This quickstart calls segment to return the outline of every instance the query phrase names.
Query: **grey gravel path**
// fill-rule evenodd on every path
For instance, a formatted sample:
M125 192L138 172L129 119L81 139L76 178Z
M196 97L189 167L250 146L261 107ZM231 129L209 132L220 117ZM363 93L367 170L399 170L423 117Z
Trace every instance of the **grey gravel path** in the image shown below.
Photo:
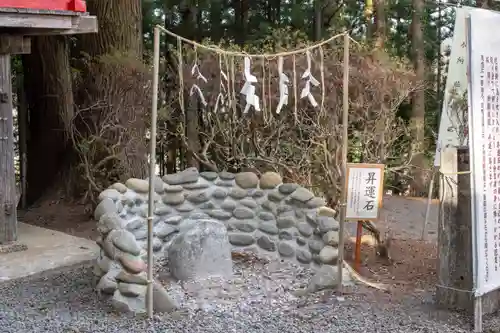
M334 296L322 297L318 295L299 298L284 296L292 294L285 289L273 304L256 296L253 303L239 299L238 304L207 307L203 310L190 309L169 315L156 316L150 323L144 319L133 318L113 313L110 306L95 293L92 271L88 265L63 271L49 273L6 283L0 284L0 333L93 333L178 332L182 333L211 332L217 333L242 332L249 333L266 332L293 333L378 332L416 333L425 332L453 333L470 332L468 321L459 315L435 311L432 306L416 299L397 303L389 303L363 296L364 291L373 292L368 290L357 290L340 302ZM260 286L254 285L246 288L247 295L261 295ZM243 269L240 279L246 280L249 278ZM288 304L282 304L282 300L287 300Z

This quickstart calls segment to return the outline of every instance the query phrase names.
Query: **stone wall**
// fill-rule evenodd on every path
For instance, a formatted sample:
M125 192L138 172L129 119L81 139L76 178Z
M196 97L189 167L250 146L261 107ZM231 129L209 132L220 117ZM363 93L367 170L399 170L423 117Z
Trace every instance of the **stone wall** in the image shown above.
M254 173L246 172L236 174L225 172L199 172L194 167L184 171L155 179L154 214L154 236L153 247L155 258L165 257L174 239L192 228L200 221L209 219L218 221L227 227L229 242L234 250L251 250L261 257L286 259L316 269L324 265L336 265L338 256L339 224L335 219L335 211L325 206L325 201L299 185L291 183L283 183L280 175L273 172L264 173L260 178ZM114 298L145 293L122 292L123 274L144 275L146 255L147 237L148 180L130 179L125 184L117 183L101 193L95 215L101 237L98 242L102 249L96 274L100 277L98 289L107 293L114 293Z

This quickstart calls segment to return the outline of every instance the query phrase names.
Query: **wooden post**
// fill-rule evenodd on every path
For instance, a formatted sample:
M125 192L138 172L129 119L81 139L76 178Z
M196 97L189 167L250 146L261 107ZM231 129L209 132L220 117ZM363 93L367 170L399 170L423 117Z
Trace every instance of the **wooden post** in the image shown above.
M12 102L11 63L11 56L8 54L0 54L0 244L4 244L17 240L17 225L15 173L14 161L13 113Z
M31 49L30 39L20 35L0 35L0 244L6 244L17 240L17 198L14 159L13 113L12 96L11 59L11 54L18 54L29 53Z
M340 207L339 245L338 265L337 288L338 293L342 295L343 287L342 281L343 277L344 253L344 234L346 215L347 191L346 187L347 179L347 165L348 143L348 124L349 98L348 94L349 78L349 45L350 41L349 36L346 32L344 38L344 52L343 75L343 128L342 161L343 168L341 185L342 189Z
M471 214L471 191L470 184L471 178L468 148L447 148L443 149L441 155L440 208L438 234L438 251L439 255L438 268L438 283L436 293L437 304L448 309L465 310L471 314L474 310L473 277L473 261L472 232L473 228ZM497 311L500 304L500 291L494 291L482 297L482 310L485 315Z
M358 221L357 224L356 242L355 246L355 250L354 267L357 272L360 272L361 256L361 245L363 230L363 225L362 221Z

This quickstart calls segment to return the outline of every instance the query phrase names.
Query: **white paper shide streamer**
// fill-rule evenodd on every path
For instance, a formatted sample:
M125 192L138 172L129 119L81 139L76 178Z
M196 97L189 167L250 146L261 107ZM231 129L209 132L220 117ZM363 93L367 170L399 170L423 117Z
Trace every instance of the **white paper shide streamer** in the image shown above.
M309 101L313 107L317 107L319 105L318 104L311 92L311 84L315 87L319 86L320 82L316 79L314 77L311 72L311 55L309 51L306 51L307 65L307 67L305 71L302 76L302 79L305 79L305 85L301 92L300 98L302 99L307 97Z
M284 106L288 105L288 87L289 79L285 73L283 71L283 57L279 57L278 60L279 85L279 92L280 96L279 98L279 102L277 106L276 113L279 114Z
M192 96L196 93L200 99L201 103L205 106L207 105L207 102L202 91L198 85L198 84L194 83L191 88L190 91L190 96ZM191 70L191 74L196 80L200 80L204 82L205 83L207 83L207 79L202 75L199 68L197 64L195 63L192 68Z
M250 73L251 67L250 57L244 57L244 73L245 83L243 87L240 92L241 94L246 96L246 104L243 113L248 113L252 105L256 111L261 111L260 106L260 101L259 97L255 94L256 92L256 87L252 84L258 82L257 78Z
M220 84L220 90L218 95L216 101L213 112L216 113L218 112L219 108L222 113L226 113L227 101L227 92L226 85L229 85L229 81L228 76L222 69L222 65L220 63L219 66L221 68L220 73L221 77Z

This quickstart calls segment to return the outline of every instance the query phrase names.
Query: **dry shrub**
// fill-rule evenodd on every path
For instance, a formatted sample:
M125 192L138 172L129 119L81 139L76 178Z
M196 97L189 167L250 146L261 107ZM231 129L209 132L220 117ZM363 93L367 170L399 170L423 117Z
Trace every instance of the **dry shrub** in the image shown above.
M76 88L79 104L76 115L71 123L69 132L79 159L74 179L78 180L76 188L83 192L84 200L89 199L95 202L95 196L113 182L134 177L142 178L146 176L147 167L146 134L147 122L151 100L151 78L150 69L136 58L120 53L113 53L93 59L85 59L81 73L76 79Z
M306 66L306 59L303 54L295 56L297 81L296 91L290 84L288 105L277 115L275 111L279 96L277 59L262 60L256 58L252 63L252 73L257 77L256 92L261 99L262 112L251 111L247 114L242 114L244 103L239 92L243 84L243 59L239 57L222 56L215 53L201 50L183 49L184 61L182 87L185 106L183 113L179 111L178 95L179 85L169 88L171 93L162 103L167 110L161 114L164 121L177 124L176 132L161 127L159 135L163 147L170 149L178 142L182 142L182 150L193 155L204 169L238 171L250 169L261 172L272 170L281 173L287 181L300 183L325 196L331 205L335 205L340 190L342 134L342 102L343 48L334 45L312 51L313 61L312 72L316 79L323 82L323 88L311 87L314 95L320 106L314 109L305 99L299 99L295 108L295 95L300 93L304 83L301 76ZM420 86L408 66L387 57L376 56L364 49L358 48L350 54L349 114L350 154L359 150L361 162L378 162L392 164L397 156L397 164L411 160L411 146L403 143L408 142L409 128L396 114L398 107ZM220 62L224 72L231 76L231 64L234 63L235 75L231 78L226 101L235 101L234 106L226 105L227 112L213 112L220 91L221 73ZM186 135L186 117L193 119L193 113L198 122L199 135L190 137ZM206 107L201 106L197 95L190 96L190 89L194 83L200 86L208 103ZM292 84L294 71L292 56L284 57L284 70ZM208 79L206 84L190 75L193 62L197 62L201 73Z

